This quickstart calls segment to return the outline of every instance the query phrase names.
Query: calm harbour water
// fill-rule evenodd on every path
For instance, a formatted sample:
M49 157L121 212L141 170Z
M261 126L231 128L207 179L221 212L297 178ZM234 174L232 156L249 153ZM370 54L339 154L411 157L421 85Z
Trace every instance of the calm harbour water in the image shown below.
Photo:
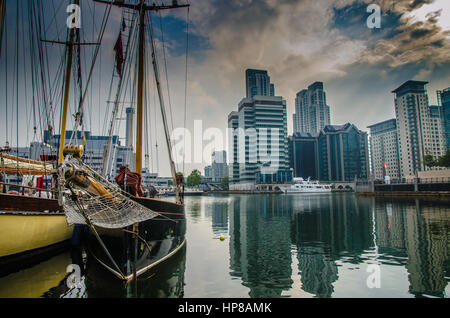
M450 297L450 202L426 199L388 199L359 197L352 193L305 195L242 195L186 197L187 228L187 245L177 256L156 268L155 275L132 286L125 287L93 264L83 271L80 288L67 289L67 265L73 263L74 253L65 252L37 265L0 278L0 297L159 297L218 298L255 297ZM369 288L371 281L380 285Z

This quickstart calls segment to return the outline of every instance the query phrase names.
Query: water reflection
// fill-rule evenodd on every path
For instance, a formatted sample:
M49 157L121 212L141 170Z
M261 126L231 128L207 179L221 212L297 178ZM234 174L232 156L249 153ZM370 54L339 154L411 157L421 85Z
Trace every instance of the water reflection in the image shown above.
M178 298L184 296L184 280L186 253L185 246L173 257L161 266L157 266L144 277L138 279L137 284L124 285L124 283L115 278L102 267L95 262L86 261L85 255L82 250L73 250L61 254L27 269L0 278L0 298L40 298L85 298L92 297L97 298L112 297L116 298L129 297L136 298L140 297L153 298ZM80 266L81 276L73 276L75 284L68 285L68 280L75 272L69 274L66 270L69 264L75 264Z
M72 263L70 254L69 252L65 252L42 262L38 264L0 278L0 298L35 298L44 297L47 292L52 288L59 285L67 277L66 267Z
M291 220L288 206L286 201L282 200L277 196L262 196L256 200L246 196L238 196L230 207L230 267L232 271L232 275L241 277L244 285L250 289L249 296L254 297L280 297L283 290L288 290L293 283L291 277L292 272L291 265L291 230L290 226Z
M126 297L131 298L179 298L184 296L184 280L186 256L186 245L176 255L165 262L158 265L143 276L138 278L137 283L132 283L125 285L119 280L111 278L111 274L96 262L88 262L87 267L86 288L89 297L100 298L107 297L122 298Z
M449 297L450 265L449 249L450 201L423 199L389 199L358 197L351 193L318 195L245 195L186 197L186 209L188 222L187 245L175 257L161 264L136 283L125 286L95 262L88 262L80 249L63 253L37 265L0 278L0 297L185 297L302 297L310 295L317 297ZM381 288L369 289L366 283L369 274L366 270L369 264L377 264L381 270ZM80 264L82 277L78 287L68 288L66 267L70 264ZM220 235L228 238L223 242L218 239Z
M383 297L406 296L406 292L415 296L427 296L446 297L445 289L449 280L449 242L450 210L448 202L419 199L411 200L388 200L358 197L352 194L338 195L292 196L266 196L262 197L240 196L230 204L230 263L231 275L242 277L242 284L250 289L249 293L250 297L276 297L292 287L293 274L291 268L292 261L291 254L297 258L302 290L318 297L330 297L335 295L335 284L346 271L355 270L364 271L367 264L378 264L382 266L381 277L392 277L393 266L404 266L408 273L409 291L395 290L395 294L383 294L382 288L375 294ZM348 296L360 296L360 291L341 288L341 294ZM359 288L366 289L363 293L369 293L365 280L368 274L363 274ZM292 253L292 245L296 246L296 253Z
M228 231L228 205L220 202L214 202L212 205L212 229L215 234L226 234Z
M409 292L416 296L432 296L441 297L445 296L445 289L450 279L449 239L450 217L450 210L448 202L414 199L416 200L399 200L391 202L384 200L373 200L377 216L377 222L379 237L380 252L388 256L393 255L404 258L404 264L409 274Z

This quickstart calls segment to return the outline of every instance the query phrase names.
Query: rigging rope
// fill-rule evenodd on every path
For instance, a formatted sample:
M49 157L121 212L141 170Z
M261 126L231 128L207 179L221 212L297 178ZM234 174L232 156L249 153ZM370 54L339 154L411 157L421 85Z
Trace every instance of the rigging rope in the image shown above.
M166 48L164 36L164 32L163 28L161 12L159 11L160 24L161 36L162 47L163 53L164 65L166 82L168 99L169 109L170 119L171 123L170 124L173 132L174 127L173 122L173 114L171 100L170 87L169 83L168 72L166 54ZM150 18L151 20L151 15Z
M69 144L71 144L75 133L78 129L81 119L81 115L83 111L83 106L92 76L95 64L96 64L97 57L106 28L107 22L108 21L112 6L112 2L106 7L101 26L100 32L98 37L97 46L94 55L93 60L86 84L86 88L82 96L78 110L77 116L70 140L69 139Z
M19 40L18 42L19 34L19 1L17 1L16 6L16 30L17 34L16 39L16 99L17 104L16 107L16 131L17 135L16 148L17 157L19 157L19 136L18 132L19 104L19 88L18 90L19 82ZM17 171L19 171L18 166L19 168L19 163L17 160Z
M22 45L22 53L23 63L22 67L23 71L23 78L24 90L22 96L23 98L24 96L25 101L24 105L28 105L28 94L27 75L26 77L27 71L26 55L25 40L25 27L24 23L25 17L24 10L24 6L22 6L21 9L22 19L21 23ZM26 107L25 110L25 122L27 123L26 128L25 144L26 146L29 142L29 110L28 112ZM28 50L30 53L31 55L31 50Z
M105 152L104 164L107 166L103 167L105 177L109 176L113 167L108 168L109 157L111 157L111 163L115 163L116 149L115 144L111 155L112 138L116 128L117 135L120 128L120 123L115 127L114 123L119 112L122 114L127 94L128 84L130 81L130 76L128 76L130 72L132 62L130 60L133 55L137 41L134 40L133 33L135 32L136 20L136 16L133 12L131 19L129 19L130 23L128 32L125 52L123 62L123 70L118 85L114 103L113 111L111 117L110 126L108 132L109 141ZM109 114L109 104L112 103L111 99L113 79L114 81L115 68L113 68L107 106L108 112ZM122 17L122 21L125 21L125 15L126 11L123 11ZM124 101L121 103L121 96L124 96ZM106 121L105 124L103 131L106 129Z
M190 21L189 12L189 7L187 7L186 28L186 48L185 75L185 86L184 107L184 134L185 134L186 129L187 115L187 100L188 78L188 65L189 43L189 25ZM184 145L183 168L183 175L185 175L186 150L186 135L184 135Z
M152 48L152 54L154 71L156 84L160 101L160 107L163 124L165 135L167 149L169 154L169 160L172 176L174 180L174 184L176 184L176 165L174 162L172 152L173 147L173 143L169 135L168 126L166 115L166 111L164 101L164 97L162 93L158 87L159 80L158 79L159 75L158 74L158 62L156 54L155 42L153 32L153 28L151 14L147 15L148 26L147 30L149 33L149 37L151 42ZM173 130L173 124L172 126L172 132Z

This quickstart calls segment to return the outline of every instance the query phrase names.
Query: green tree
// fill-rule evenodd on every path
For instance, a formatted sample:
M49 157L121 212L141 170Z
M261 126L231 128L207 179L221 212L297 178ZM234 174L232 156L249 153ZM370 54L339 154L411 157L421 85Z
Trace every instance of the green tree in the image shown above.
M221 185L224 190L228 190L229 186L229 177L227 176L225 177L221 180Z
M433 167L437 166L437 162L432 155L429 150L426 150L426 153L423 158L423 163L424 161L425 166L429 167Z
M430 152L427 150L423 160L424 164L428 167L444 167L449 168L450 166L450 149L448 149L444 155L436 159L434 159Z
M191 172L186 181L186 185L189 187L195 187L201 184L201 174L199 170L196 169Z
M442 167L450 168L450 149L447 149L446 153L442 156L437 159L437 166Z

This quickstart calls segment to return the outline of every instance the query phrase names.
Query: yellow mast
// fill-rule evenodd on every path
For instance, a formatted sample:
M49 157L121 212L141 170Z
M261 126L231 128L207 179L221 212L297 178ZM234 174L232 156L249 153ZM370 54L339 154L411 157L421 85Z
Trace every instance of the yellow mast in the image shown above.
M144 78L144 72L145 64L144 66L145 46L145 16L146 12L145 7L145 0L140 0L140 13L139 36L138 66L138 86L137 107L136 144L136 172L142 175L142 155L143 133L143 100Z
M75 33L75 29L73 26L70 30L69 42L67 44L67 60L65 82L64 95L61 124L60 139L59 151L58 162L60 165L64 160L63 151L65 144L66 125L67 117L68 106L70 87L70 82L72 66L73 53L73 49ZM78 5L80 0L74 0L74 4Z

